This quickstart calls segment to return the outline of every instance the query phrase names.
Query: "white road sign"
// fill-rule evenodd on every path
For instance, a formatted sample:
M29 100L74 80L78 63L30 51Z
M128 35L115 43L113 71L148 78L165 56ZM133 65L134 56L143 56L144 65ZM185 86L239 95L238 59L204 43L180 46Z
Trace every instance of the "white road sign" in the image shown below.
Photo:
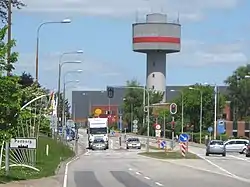
M157 137L161 137L161 130L155 130L155 136Z
M162 127L158 124L155 126L156 130L160 130L161 128Z
M133 124L137 124L138 122L139 121L135 119L134 121L133 119Z
M138 128L138 126L139 125L135 124L134 123L133 128Z
M37 142L35 138L15 138L17 139L12 138L10 141L10 148L15 149L36 149L37 145Z

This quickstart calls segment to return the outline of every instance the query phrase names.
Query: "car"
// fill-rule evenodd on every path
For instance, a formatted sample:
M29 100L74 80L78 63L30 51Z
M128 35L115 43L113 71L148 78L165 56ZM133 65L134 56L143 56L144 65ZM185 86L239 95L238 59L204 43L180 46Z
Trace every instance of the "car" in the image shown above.
M246 149L246 145L250 144L249 143L249 140L245 139L229 139L231 140L226 140L228 141L224 142L224 144L226 148L226 152L237 152L241 154L245 153Z
M140 149L141 149L141 144L139 138L128 138L126 144L127 149L133 148Z
M246 153L245 151L246 157L250 157L250 141L249 143L246 147Z
M221 154L222 156L226 156L226 151L224 143L222 140L212 140L208 142L206 149L206 156L209 156L211 154Z
M107 148L105 141L102 139L94 139L94 140L91 147L93 151L94 150L106 150L106 146Z

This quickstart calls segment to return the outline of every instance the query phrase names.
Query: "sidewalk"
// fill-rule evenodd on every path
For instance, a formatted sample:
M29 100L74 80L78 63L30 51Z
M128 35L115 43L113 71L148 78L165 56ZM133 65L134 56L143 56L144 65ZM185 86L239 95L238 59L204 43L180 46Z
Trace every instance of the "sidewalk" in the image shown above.
M45 178L39 179L29 180L14 182L9 183L5 184L0 184L0 187L60 187L62 186L58 180L57 181L56 177L47 177L49 178Z

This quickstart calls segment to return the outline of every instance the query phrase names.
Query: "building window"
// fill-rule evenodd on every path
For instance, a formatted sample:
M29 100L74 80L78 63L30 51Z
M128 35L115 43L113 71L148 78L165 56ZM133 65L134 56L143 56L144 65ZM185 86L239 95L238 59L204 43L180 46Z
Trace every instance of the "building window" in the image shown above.
M237 137L238 134L237 131L235 132L233 132L233 137Z
M153 84L152 89L154 89L154 85Z
M245 132L245 137L249 137L250 132L249 134L249 132Z
M245 122L245 130L250 130L250 123L249 122Z
M237 121L233 121L233 130L237 130L238 129L238 125Z
M155 66L155 62L153 62L153 66Z
M223 119L227 119L227 114L225 112L222 116Z
M155 76L155 74L152 74L153 79Z

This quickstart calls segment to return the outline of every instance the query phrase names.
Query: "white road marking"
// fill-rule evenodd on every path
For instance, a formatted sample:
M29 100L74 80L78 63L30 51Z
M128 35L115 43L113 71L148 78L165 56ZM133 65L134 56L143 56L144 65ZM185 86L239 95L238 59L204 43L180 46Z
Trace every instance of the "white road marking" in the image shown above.
M67 187L67 183L68 173L68 168L69 164L78 159L80 158L78 157L75 158L67 163L66 163L64 175L63 186L63 187Z
M250 160L248 159L243 158L231 155L228 155L229 157L234 158L240 160L245 161L250 163Z
M144 178L148 180L150 180L150 178L146 176Z
M163 186L164 185L158 182L155 182L155 184L159 186Z
M128 169L131 171L134 169L130 168Z
M141 175L141 173L140 172L136 172L137 175Z
M110 146L112 150L114 148L114 144L112 139L110 139Z

